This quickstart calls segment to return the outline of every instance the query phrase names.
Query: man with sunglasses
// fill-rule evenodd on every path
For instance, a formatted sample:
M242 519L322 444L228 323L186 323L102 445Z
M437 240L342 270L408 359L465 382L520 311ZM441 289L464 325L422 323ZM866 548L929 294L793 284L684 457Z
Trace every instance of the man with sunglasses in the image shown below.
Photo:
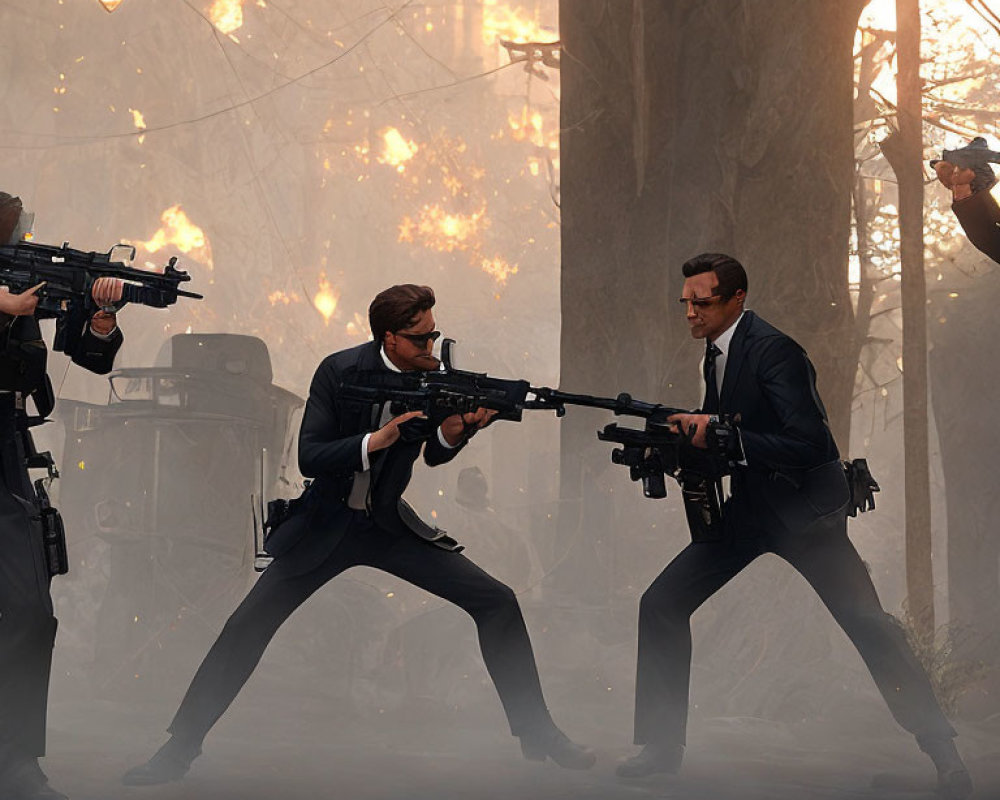
M683 303L692 337L707 342L704 364L705 399L701 413L676 415L670 419L700 447L708 446L708 429L723 413L737 419L739 452L731 454L731 496L723 506L723 532L715 540L698 539L679 553L643 594L640 605L634 742L644 745L642 752L619 765L620 777L637 777L679 770L685 743L692 641L689 619L696 609L759 555L773 552L803 574L856 646L897 722L912 734L937 767L940 793L953 800L967 797L973 787L953 742L955 733L939 707L926 674L913 653L898 622L883 610L866 567L846 534L849 488L816 386L813 365L797 343L744 307L748 285L745 269L727 254L705 253L684 263Z
M458 605L472 617L478 630L483 659L525 757L537 761L548 757L564 768L587 769L595 762L594 753L572 742L552 721L543 698L529 638L515 594L464 556L456 541L422 522L401 498L420 454L430 467L449 462L494 415L488 410L448 417L426 442L401 440L400 424L421 414L413 411L392 417L389 408L341 399L339 387L361 372L436 370L440 365L431 348L438 337L432 310L436 299L430 287L407 284L390 287L376 296L368 311L374 341L332 354L321 363L312 380L299 438L299 464L302 474L315 480L308 490L309 508L286 521L268 538L267 547L274 560L230 619L199 669L171 725L171 739L146 763L124 774L127 785L151 785L181 778L201 751L202 740L242 688L283 621L316 590L349 567L363 565L383 570Z

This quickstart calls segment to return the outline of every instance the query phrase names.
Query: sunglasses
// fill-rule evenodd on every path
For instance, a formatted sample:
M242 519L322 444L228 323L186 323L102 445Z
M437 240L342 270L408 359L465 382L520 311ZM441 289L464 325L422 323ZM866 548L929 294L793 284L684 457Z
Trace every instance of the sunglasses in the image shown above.
M408 340L419 347L426 347L428 341L436 341L442 335L440 330L434 330L427 333L421 334L414 334L399 332L394 332L394 335Z
M682 304L690 303L695 309L705 309L717 303L724 302L722 298L717 295L712 297L702 298L679 298L679 302Z

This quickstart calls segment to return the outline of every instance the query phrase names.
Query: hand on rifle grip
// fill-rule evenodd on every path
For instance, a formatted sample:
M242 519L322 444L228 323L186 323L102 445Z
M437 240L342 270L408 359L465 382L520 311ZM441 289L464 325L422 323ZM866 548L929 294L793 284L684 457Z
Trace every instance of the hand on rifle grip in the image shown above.
M368 441L368 452L370 453L387 448L396 442L400 437L399 426L409 420L417 418L427 418L422 411L411 411L392 418L382 427L371 435Z
M44 281L23 292L15 294L10 292L9 287L0 285L0 311L12 316L29 316L34 314L39 300L37 293L46 283Z
M442 422L441 429L445 439L450 445L455 446L461 443L463 439L468 439L479 430L489 425L498 414L496 410L479 407L475 412L451 415Z

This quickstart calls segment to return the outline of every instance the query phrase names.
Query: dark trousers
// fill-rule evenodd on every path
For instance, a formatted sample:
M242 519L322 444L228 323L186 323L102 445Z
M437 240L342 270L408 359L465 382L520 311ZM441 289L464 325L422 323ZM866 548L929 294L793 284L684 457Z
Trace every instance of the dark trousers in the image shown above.
M56 627L49 587L50 578L45 560L40 527L31 520L34 494L24 463L23 447L16 435L12 396L6 395L0 398L0 772L10 763L24 758L44 755L48 686Z
M198 670L168 731L178 737L198 745L217 720L221 717L253 671L274 634L291 613L321 586L349 567L363 565L386 571L457 605L471 615L477 627L484 662L496 688L514 735L551 723L542 694L529 637L514 592L459 553L442 550L409 533L391 533L373 526L361 512L355 512L351 526L330 556L312 570L299 575L283 568L281 557L268 568L230 618ZM324 535L322 531L309 531L305 536Z
M772 533L757 533L724 541L689 544L658 576L643 595L640 606L635 722L635 743L684 744L687 723L692 639L689 617L705 601L759 555L770 552L786 560L807 580L859 651L896 721L905 729L920 737L951 737L956 735L938 705L925 672L915 657L898 622L883 610L865 565L848 538L844 521L838 520L793 533L779 527Z

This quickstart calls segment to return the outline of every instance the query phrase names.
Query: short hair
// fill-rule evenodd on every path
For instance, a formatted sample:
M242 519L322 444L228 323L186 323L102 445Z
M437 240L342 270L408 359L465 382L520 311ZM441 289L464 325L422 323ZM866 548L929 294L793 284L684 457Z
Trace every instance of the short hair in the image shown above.
M23 209L21 198L10 195L4 192L0 192L0 244L14 244L13 238L18 227Z
M375 341L382 342L386 332L396 332L409 326L420 312L427 311L435 305L435 294L429 286L420 286L413 284L393 285L376 295L369 307L368 313L370 330Z
M738 290L747 291L748 283L746 272L743 266L734 258L728 255L720 253L702 253L690 259L683 264L682 270L685 278L708 272L714 272L718 279L717 293L724 301L732 298Z

